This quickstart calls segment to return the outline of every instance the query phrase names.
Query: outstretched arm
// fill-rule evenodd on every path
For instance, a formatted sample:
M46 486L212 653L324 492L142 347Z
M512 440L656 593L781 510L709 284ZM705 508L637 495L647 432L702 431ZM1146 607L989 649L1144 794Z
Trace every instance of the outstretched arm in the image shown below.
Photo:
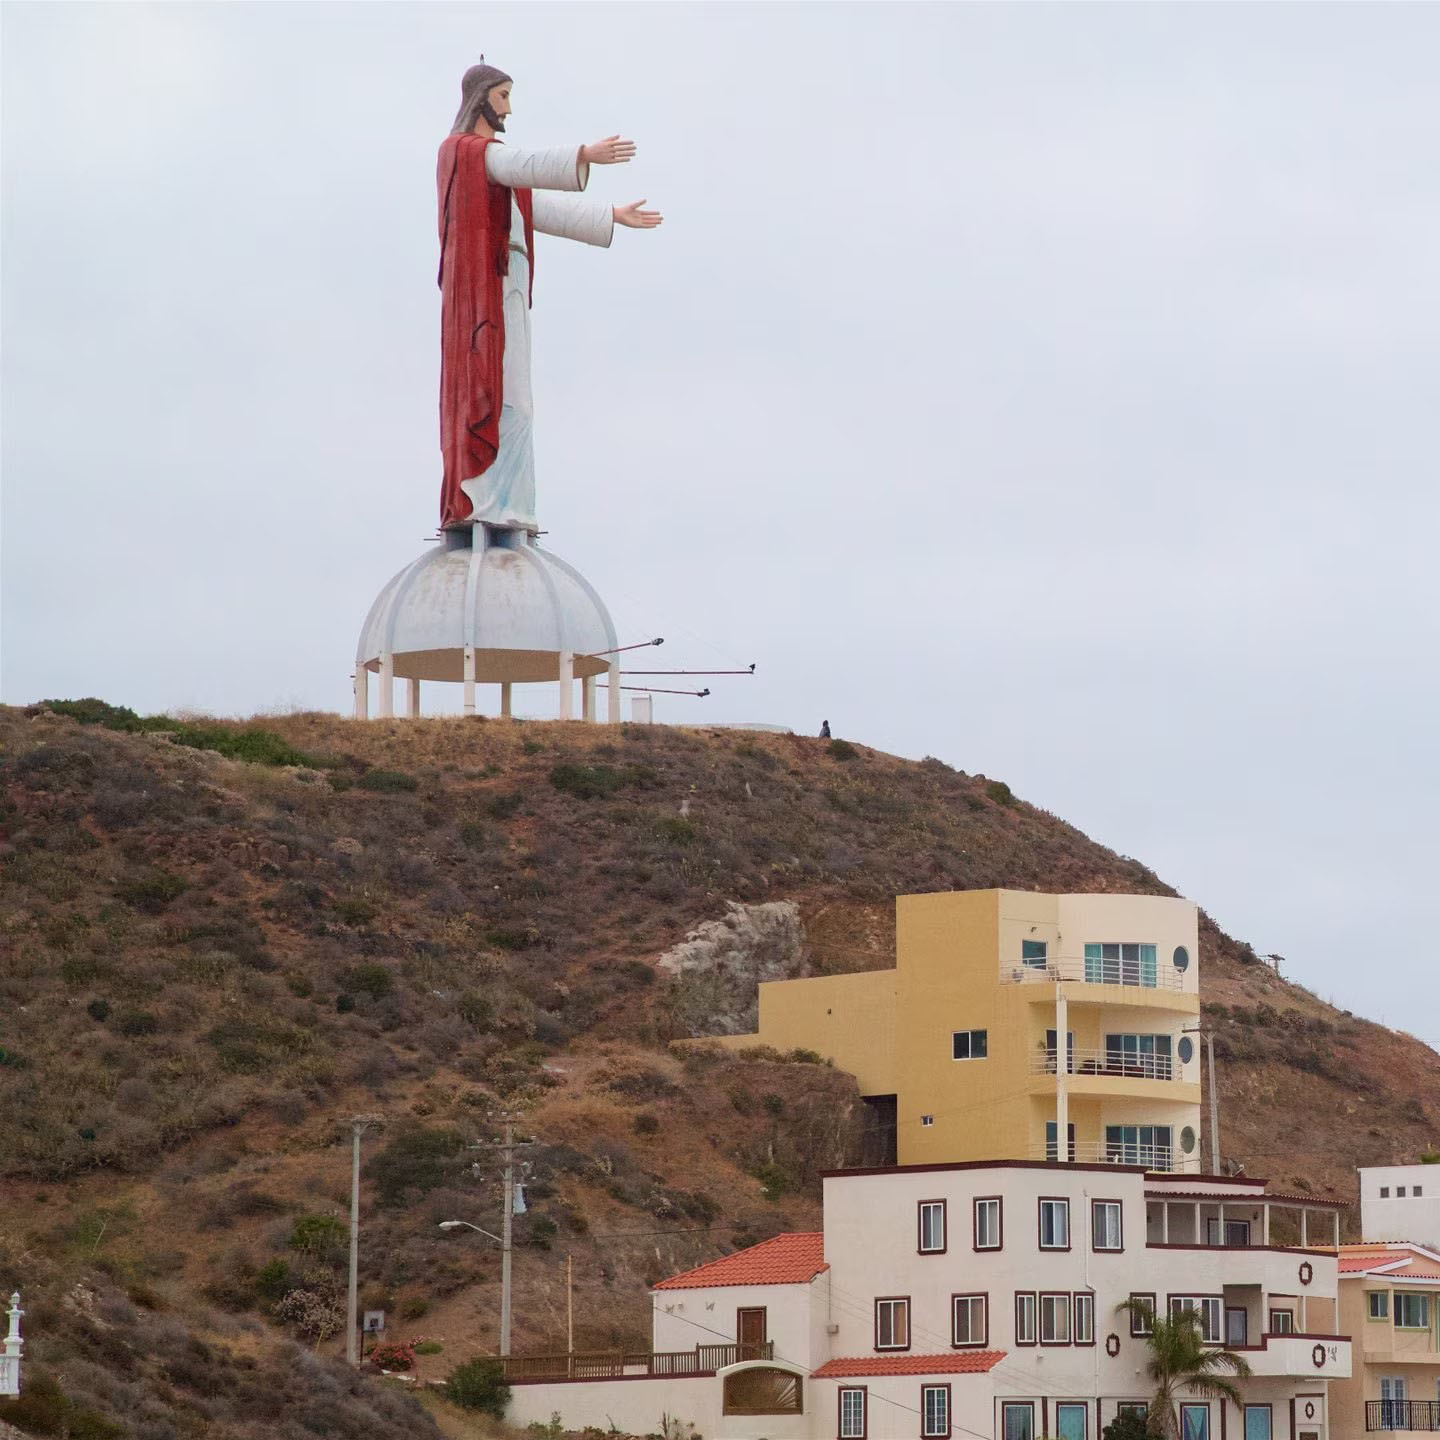
M663 222L663 216L657 211L643 209L647 201L642 199L627 205L614 207L613 212L614 223L630 228L655 228Z

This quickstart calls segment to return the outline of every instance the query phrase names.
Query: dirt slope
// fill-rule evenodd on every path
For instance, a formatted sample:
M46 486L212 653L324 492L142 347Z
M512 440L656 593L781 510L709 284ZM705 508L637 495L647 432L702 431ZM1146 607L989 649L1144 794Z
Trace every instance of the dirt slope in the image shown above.
M580 1347L644 1341L643 1283L784 1227L816 1223L817 1172L864 1154L863 1118L849 1077L799 1056L748 1060L670 1051L685 1012L654 960L730 902L795 901L815 971L891 965L895 893L980 886L1171 893L1157 877L984 778L843 744L740 732L448 721L350 723L319 714L144 730L100 706L97 725L42 711L0 710L0 1161L6 1209L0 1279L28 1290L35 1355L76 1435L94 1415L137 1437L435 1433L408 1401L334 1367L348 1168L345 1117L377 1111L388 1123L366 1142L365 1304L391 1314L391 1336L429 1337L443 1348L418 1360L428 1376L494 1343L498 1262L480 1236L438 1231L440 1218L498 1228L497 1156L489 1143L506 1112L524 1117L529 1209L518 1225L516 1349L564 1345L564 1253L573 1253ZM1224 1155L1253 1173L1348 1199L1355 1165L1414 1157L1440 1134L1440 1056L1415 1041L1329 1008L1206 922L1202 941L1205 1008L1220 1029ZM260 1414L259 1396L289 1387L328 1409L306 1421Z

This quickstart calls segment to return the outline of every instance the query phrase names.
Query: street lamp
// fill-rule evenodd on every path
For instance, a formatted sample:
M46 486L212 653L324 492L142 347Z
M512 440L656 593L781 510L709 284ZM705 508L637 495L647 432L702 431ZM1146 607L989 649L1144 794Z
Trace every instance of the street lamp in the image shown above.
M502 1357L510 1354L511 1326L511 1246L508 1241L470 1222L455 1219L438 1222L438 1228L449 1231L459 1228L469 1228L502 1246L502 1289L499 1350Z

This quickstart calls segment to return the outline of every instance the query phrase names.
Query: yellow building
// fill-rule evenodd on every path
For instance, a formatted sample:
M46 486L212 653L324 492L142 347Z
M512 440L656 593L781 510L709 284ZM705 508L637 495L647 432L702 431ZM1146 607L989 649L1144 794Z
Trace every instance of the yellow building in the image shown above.
M898 896L896 969L761 984L758 1033L723 1043L814 1050L857 1077L861 1092L895 1128L895 1159L900 1165L1007 1159L1062 1159L1056 1137L1068 1132L1070 1160L1139 1163L1158 1171L1200 1171L1200 1066L1195 1028L1199 1011L1197 908L1188 900L1136 895L1050 895L1006 889ZM1058 1063L1060 1034L1068 1035L1068 1063Z
M1332 1387L1331 1435L1357 1436L1364 1432L1433 1433L1440 1430L1440 1254L1418 1244L1396 1241L1341 1246L1339 1250L1339 1330L1353 1337L1353 1366L1350 1378Z

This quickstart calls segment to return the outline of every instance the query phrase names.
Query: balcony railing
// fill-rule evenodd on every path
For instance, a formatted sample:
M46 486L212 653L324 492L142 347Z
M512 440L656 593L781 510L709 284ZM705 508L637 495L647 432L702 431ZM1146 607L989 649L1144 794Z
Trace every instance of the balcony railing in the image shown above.
M1187 1165L1174 1146L1162 1146L1133 1144L1114 1144L1101 1141L1081 1141L1070 1144L1068 1157L1059 1156L1054 1145L1033 1148L1030 1158L1051 1161L1067 1157L1071 1163L1110 1163L1120 1165L1142 1166L1147 1170L1157 1172L1178 1171L1193 1167Z
M1091 959L1056 957L1043 963L1008 962L1001 967L1001 981L1011 983L1052 983L1059 981L1098 984L1131 988L1181 991L1185 988L1184 977L1167 963L1159 963L1153 967L1124 959Z
M679 1352L603 1352L497 1357L508 1382L525 1382L614 1379L629 1376L673 1377L709 1375L724 1367L746 1360L773 1360L773 1342L698 1345L694 1350Z
M1376 1400L1365 1402L1366 1431L1407 1431L1426 1432L1440 1431L1440 1401Z
M1131 1054L1110 1050L1078 1048L1071 1046L1066 1074L1085 1076L1099 1076L1167 1081L1179 1079L1179 1068L1172 1056L1155 1054ZM1032 1055L1031 1074L1056 1074L1057 1049L1043 1048Z

